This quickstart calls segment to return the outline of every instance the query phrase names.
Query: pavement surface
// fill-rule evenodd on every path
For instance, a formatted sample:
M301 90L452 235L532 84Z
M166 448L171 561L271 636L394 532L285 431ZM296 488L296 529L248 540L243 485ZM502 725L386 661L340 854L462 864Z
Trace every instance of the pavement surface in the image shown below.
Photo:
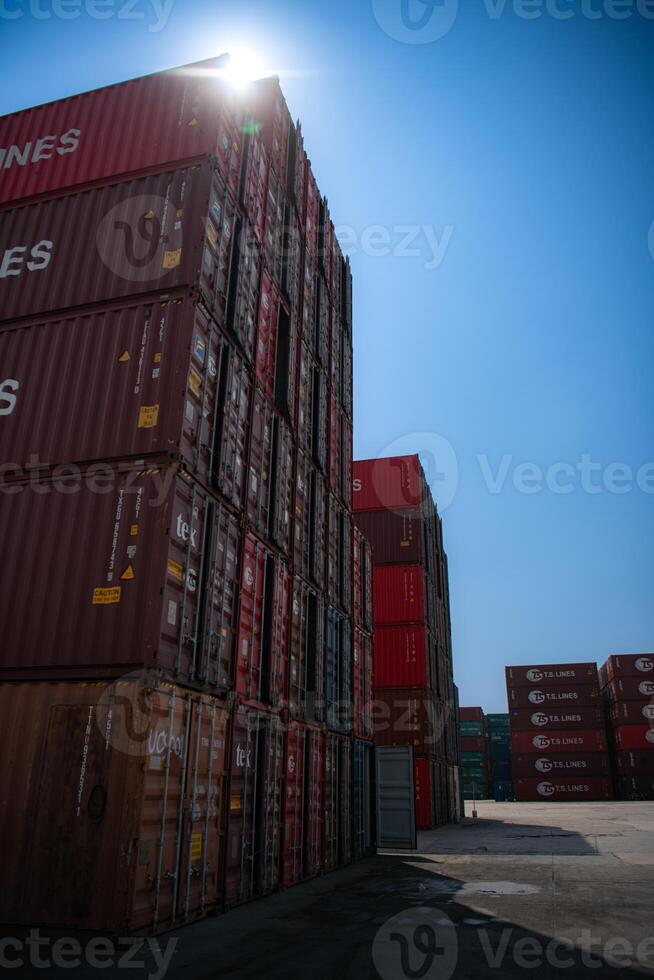
M623 980L654 976L654 803L569 804L502 804L479 802L476 820L469 814L461 824L418 835L418 852L382 853L340 871L162 937L138 953L131 964L107 963L103 970L88 967L13 970L6 975L90 978L114 977L159 980L260 980L485 980L609 978Z

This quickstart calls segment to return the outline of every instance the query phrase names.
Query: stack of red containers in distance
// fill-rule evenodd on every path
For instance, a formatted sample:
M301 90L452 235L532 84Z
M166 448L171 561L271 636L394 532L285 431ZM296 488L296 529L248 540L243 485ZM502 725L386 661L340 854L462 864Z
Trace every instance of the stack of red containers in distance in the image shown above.
M375 691L374 736L376 745L413 747L416 794L416 818L418 827L427 828L455 819L459 811L458 737L454 699L447 561L443 547L442 526L417 455L354 462L354 507L356 524L372 546L374 603L374 662Z
M260 81L238 96L224 83L217 60L128 82L0 119L0 446L3 463L0 527L6 558L2 565L0 823L5 874L0 922L106 931L163 930L348 862L371 846L368 777L371 751L352 737L369 735L361 703L352 717L352 521L351 512L352 336L351 276L277 80Z
M611 655L600 669L599 673L606 713L609 745L617 795L622 800L654 800L654 654Z
M596 663L506 667L506 675L512 745L512 768L516 800L521 802L547 799L553 801L599 801L613 798L610 771Z

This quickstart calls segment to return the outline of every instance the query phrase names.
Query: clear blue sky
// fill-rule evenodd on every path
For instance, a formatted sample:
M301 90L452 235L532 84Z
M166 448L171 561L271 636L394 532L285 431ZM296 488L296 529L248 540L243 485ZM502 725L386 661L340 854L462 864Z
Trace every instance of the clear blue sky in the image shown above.
M612 651L654 650L654 497L636 486L625 494L584 492L578 475L573 492L525 494L514 489L513 465L577 463L586 455L599 464L626 463L635 471L654 459L653 331L654 257L648 248L648 232L654 220L654 23L633 10L626 20L584 17L580 0L559 0L558 9L573 11L571 19L524 19L499 1L465 2L448 34L430 44L403 44L381 28L370 1L176 0L164 29L158 31L151 1L137 0L134 21L116 17L126 0L115 0L112 18L42 19L51 1L6 0L1 9L23 12L16 20L0 19L0 113L221 52L233 46L254 46L267 67L280 70L292 114L301 117L312 162L337 224L355 229L360 244L364 229L383 225L397 247L405 225L429 226L448 247L436 269L425 268L433 254L424 237L421 256L354 254L355 300L356 455L374 457L399 440L402 449L418 451L441 445L423 432L440 434L452 445L458 461L458 489L444 516L451 573L455 667L463 703L504 709L503 666L508 663L602 660ZM490 493L477 457L482 454L494 474L504 456L512 460L501 492ZM401 0L375 0L391 34L396 34ZM441 456L434 495L452 494L454 470ZM418 18L426 9L419 0L409 0L409 14ZM452 11L454 0L444 0L441 17ZM585 0L596 11L604 0Z

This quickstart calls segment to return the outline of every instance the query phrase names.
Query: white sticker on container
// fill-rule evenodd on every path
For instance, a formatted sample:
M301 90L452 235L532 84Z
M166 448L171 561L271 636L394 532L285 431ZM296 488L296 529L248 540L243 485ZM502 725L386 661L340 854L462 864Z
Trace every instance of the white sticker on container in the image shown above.
M186 418L188 422L192 423L194 420L194 408L191 402L187 401L186 404Z
M169 599L168 606L168 614L167 618L170 625L175 626L177 617L177 605L175 601Z

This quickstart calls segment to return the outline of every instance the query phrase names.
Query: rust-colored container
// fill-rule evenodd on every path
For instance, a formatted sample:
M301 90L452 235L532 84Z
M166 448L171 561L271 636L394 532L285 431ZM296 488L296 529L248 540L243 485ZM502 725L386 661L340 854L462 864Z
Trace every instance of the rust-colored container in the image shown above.
M243 495L243 454L247 437L250 383L244 360L199 305L187 299L113 308L0 332L0 361L3 375L11 380L12 403L0 423L0 453L7 477L59 463L175 454L194 475L238 504Z
M327 732L325 739L324 810L323 835L323 866L325 871L334 870L337 866L349 864L352 859L353 802L352 795L352 742L349 738Z
M231 738L231 758L229 782L225 866L225 903L227 907L238 905L276 890L280 882L280 864L284 797L285 739L284 727L276 714L241 705L236 708L232 717Z
M356 524L371 543L375 565L423 564L425 557L425 545L424 540L426 529L420 507L414 507L401 510L378 510L356 512Z
M8 545L0 572L0 632L3 638L0 654L0 670L5 677L71 678L114 676L143 667L158 668L169 678L223 692L231 688L241 530L228 511L196 483L167 465L136 469L131 465L112 469L106 465L81 471L77 477L11 485L0 494L0 538Z
M515 686L522 687L532 687L540 685L569 687L573 685L598 684L598 672L596 663L583 663L581 664L558 664L523 666L513 666L505 668L507 689Z
M387 625L405 623L422 623L426 621L427 611L425 595L425 577L424 568L420 565L404 565L392 566L375 566L373 576L373 604L375 625Z
M513 754L540 753L546 752L553 753L570 753L607 752L607 746L606 737L603 730L581 731L554 731L545 733L521 732L512 732L511 741Z
M424 626L401 625L399 626L378 626L375 631L375 685L380 688L386 687L397 688L405 687L430 688L434 686L433 677L435 669L435 653L429 632Z
M288 554L291 543L291 516L293 485L293 473L295 465L292 436L289 428L268 402L264 394L256 388L253 399L248 472L248 490L246 500L246 509L249 526L259 534Z
M566 752L564 753L530 753L523 755L512 755L511 760L511 769L514 778L542 778L552 776L576 777L599 776L605 778L610 778L610 766L608 753L603 752L581 753Z
M324 594L308 585L297 575L293 582L293 590L291 602L291 630L289 654L289 707L292 716L310 722L324 720L325 640L325 611Z
M353 635L353 729L355 737L361 739L369 739L373 737L372 704L374 695L373 690L373 637L355 627Z
M286 563L248 531L244 537L241 576L237 649L236 692L248 701L264 702L279 707L285 706L287 701L288 650L290 575Z
M327 459L328 411L328 403L326 375L304 340L300 345L296 429L299 448L325 473Z
M638 701L618 701L611 704L609 711L609 717L612 723L615 727L632 724L637 725L649 724L650 726L654 726L654 698L643 698Z
M298 451L296 455L296 474L294 483L295 497L295 513L293 550L295 571L321 588L325 580L326 514L326 492L324 478L304 452Z
M330 393L329 434L329 483L331 491L341 497L343 457L344 451L342 426L340 405L333 388Z
M223 853L222 831L227 713L222 702L210 696L166 685L146 675L130 675L118 682L0 683L0 712L4 728L0 751L0 833L3 873L0 920L8 926L53 927L66 933L111 933L119 936L174 928L220 906Z
M415 751L421 754L440 756L444 737L446 711L438 700L427 689L388 689L376 688L373 706L373 724L375 745L392 746L412 745Z
M318 875L322 867L323 823L324 747L324 734L318 729L292 721L287 730L286 739L285 780L282 854L282 882L286 887Z
M625 701L648 701L654 698L654 674L651 678L637 676L615 677L608 685L606 689L610 702Z
M0 117L0 203L53 194L63 188L83 185L211 155L218 157L223 176L235 195L238 191L242 135L241 111L235 93L219 76L220 58L206 61L139 78Z
M12 323L21 319L47 316L80 307L135 297L172 297L192 289L210 310L221 327L226 323L230 266L235 237L235 208L213 160L192 167L146 176L4 211L0 228L0 321ZM238 235L241 249L254 254L245 232ZM250 358L254 349L244 340L246 352Z
M565 778L552 776L539 779L517 779L514 783L515 801L522 802L543 801L558 802L601 801L613 799L613 792L611 780L603 778L593 777Z
M604 724L603 712L600 707L563 707L559 708L545 705L538 708L530 709L510 709L510 723L512 732L527 731L567 731L583 729L601 728Z
M472 706L474 707L459 707L458 712L458 716L460 721L484 722L485 718L483 710L481 707Z
M643 654L619 654L610 656L606 663L607 677L609 681L615 678L637 677L654 679L654 653L645 653Z
M585 685L564 686L560 685L531 687L511 687L508 691L509 708L546 708L589 707L597 706L600 701L599 684L583 684Z
M420 506L425 491L421 466L417 455L355 461L353 465L353 507L356 512L361 511L396 509Z
M481 736L460 736L460 742L461 752L480 752L486 754L487 752L487 743L485 737Z
M369 542L361 533L355 525L353 531L353 563L352 567L353 585L353 609L354 625L368 632L372 631L373 627L372 596L372 552Z
M613 737L617 750L637 749L635 750L654 748L654 727L650 724L647 725L641 724L639 725L626 725L616 727L613 732Z
M330 601L348 612L352 610L352 522L351 515L341 504L333 494L328 494L327 569L327 590Z

